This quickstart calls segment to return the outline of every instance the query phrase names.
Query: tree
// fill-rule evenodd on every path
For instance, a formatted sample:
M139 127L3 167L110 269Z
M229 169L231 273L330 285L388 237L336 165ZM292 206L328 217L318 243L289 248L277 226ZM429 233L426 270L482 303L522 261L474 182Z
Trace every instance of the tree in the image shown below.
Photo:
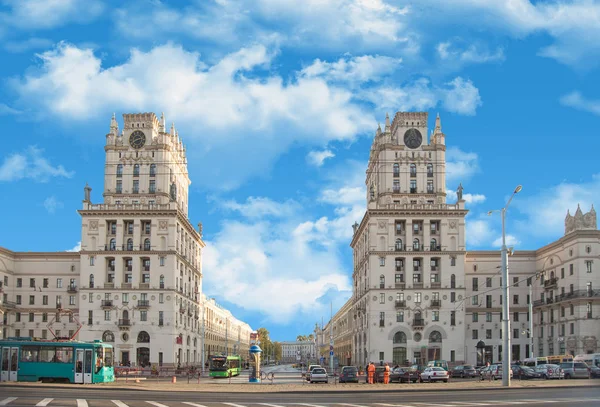
M307 336L303 335L298 335L296 339L296 341L305 341L307 340Z
M258 328L257 332L259 344L263 352L262 357L263 360L269 360L275 348L274 348L273 344L270 339L269 335L269 331L265 328Z
M313 342L314 342L315 338L314 333L313 335L312 333L308 335L307 340Z

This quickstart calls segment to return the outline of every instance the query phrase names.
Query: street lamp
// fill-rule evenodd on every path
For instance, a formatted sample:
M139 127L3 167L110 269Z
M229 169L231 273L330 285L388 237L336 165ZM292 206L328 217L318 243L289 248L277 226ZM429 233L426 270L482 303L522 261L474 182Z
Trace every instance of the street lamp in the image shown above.
M509 289L508 266L508 256L506 243L505 220L506 211L515 195L522 190L522 186L518 185L515 189L509 200L503 208L499 210L493 210L488 212L488 216L497 211L501 211L502 227L501 269L502 270L503 290L503 315L502 326L503 342L502 365L502 386L510 386L510 379L511 343L510 339L512 334L509 331L510 320L509 311Z

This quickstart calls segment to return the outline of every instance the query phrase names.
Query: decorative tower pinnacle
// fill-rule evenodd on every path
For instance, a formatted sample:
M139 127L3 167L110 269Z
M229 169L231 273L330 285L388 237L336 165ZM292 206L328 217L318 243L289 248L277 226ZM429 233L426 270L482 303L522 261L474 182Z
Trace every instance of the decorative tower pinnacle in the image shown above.
M115 114L114 112L111 119L110 128L110 133L116 137L118 137L119 133L118 128L118 123L117 123Z
M385 126L385 133L389 133L391 132L391 128L389 115L390 114L386 113Z
M435 127L434 134L437 134L442 133L441 121L439 113L437 113L435 124Z
M166 131L166 127L164 113L163 111L161 114L160 124L159 127L159 131L160 133L164 133Z
M170 135L173 136L175 135L175 126L173 121L171 127L170 131Z

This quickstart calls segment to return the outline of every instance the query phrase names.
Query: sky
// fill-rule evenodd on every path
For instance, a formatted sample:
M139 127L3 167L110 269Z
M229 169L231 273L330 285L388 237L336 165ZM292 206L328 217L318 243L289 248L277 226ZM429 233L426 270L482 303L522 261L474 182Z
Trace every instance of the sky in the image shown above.
M0 0L0 119L3 135L0 151L0 245L14 251L75 251L81 239L79 210L85 184L90 183L94 203L102 201L104 144L113 112L122 128L122 113L164 112L168 123L174 122L187 148L190 176L189 214L192 225L202 221L206 247L203 261L204 291L254 328L266 327L274 340L293 340L299 334L310 334L316 322L326 321L351 296L352 254L349 246L353 223L362 219L366 204L365 173L370 146L379 122L399 111L428 111L430 130L439 112L447 145L447 201L453 203L458 183L462 183L467 204L467 250L499 250L501 233L500 216L485 216L489 210L502 208L516 186L524 185L507 212L507 239L516 250L535 250L563 236L566 211L574 213L579 203L584 212L600 202L600 171L594 158L600 148L600 0L412 0L134 0L126 2L105 0Z

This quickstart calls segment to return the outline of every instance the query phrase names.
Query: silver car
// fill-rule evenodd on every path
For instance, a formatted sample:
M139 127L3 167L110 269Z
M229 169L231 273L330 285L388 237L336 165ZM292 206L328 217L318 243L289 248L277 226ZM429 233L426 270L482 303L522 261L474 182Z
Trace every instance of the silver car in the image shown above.
M309 376L310 383L321 382L328 383L328 378L326 370L323 368L314 368L310 373L310 378Z
M547 379L561 379L565 378L563 369L559 365L551 364L543 364L535 367L535 371L541 374L542 378Z
M591 371L588 366L585 362L562 362L560 367L564 372L564 379L578 378L582 378L589 379L591 375Z

